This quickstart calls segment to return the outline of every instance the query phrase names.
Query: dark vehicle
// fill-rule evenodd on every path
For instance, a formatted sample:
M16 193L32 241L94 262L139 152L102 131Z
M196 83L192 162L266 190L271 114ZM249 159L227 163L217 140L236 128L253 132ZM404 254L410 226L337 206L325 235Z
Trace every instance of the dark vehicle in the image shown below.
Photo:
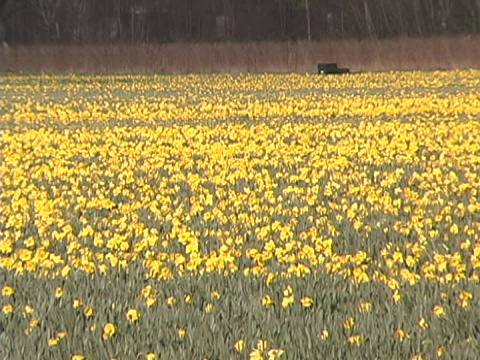
M334 74L345 74L350 72L351 71L347 68L338 68L338 67L337 63L322 63L318 64L318 73L323 75Z

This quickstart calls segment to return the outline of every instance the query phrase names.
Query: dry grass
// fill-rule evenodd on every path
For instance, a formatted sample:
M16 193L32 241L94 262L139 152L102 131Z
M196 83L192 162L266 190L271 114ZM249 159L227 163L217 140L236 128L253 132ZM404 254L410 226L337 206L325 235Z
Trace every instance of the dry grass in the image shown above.
M191 44L135 45L73 46L17 46L0 49L0 72L30 72L63 73L67 72L86 73L226 73L249 72L253 73L272 72L315 72L317 62L336 62L343 67L348 67L353 71L424 70L480 68L480 38L454 37L438 37L425 39L401 38L376 41L372 40L361 41L345 40L317 42L283 42Z

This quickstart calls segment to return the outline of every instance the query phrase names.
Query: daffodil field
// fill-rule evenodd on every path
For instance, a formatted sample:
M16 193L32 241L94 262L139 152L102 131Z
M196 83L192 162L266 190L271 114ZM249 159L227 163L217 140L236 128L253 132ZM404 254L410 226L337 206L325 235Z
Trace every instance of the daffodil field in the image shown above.
M312 75L190 75L186 76L92 75L4 75L1 80L0 117L1 134L0 253L0 359L151 359L271 359L479 359L480 345L480 70L443 72L394 72L320 77Z

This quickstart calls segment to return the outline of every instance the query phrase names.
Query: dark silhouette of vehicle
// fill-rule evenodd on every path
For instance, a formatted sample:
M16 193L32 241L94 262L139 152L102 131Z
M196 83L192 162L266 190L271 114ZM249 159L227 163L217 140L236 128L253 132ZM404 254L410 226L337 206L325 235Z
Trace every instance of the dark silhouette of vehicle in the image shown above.
M319 63L318 66L318 74L326 75L333 74L345 74L350 72L351 71L347 68L339 68L337 64L338 63Z

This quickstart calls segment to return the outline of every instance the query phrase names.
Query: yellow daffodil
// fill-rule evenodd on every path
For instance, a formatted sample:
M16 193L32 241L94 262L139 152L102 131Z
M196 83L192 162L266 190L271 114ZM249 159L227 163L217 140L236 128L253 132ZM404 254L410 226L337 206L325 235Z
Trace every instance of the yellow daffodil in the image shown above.
M117 332L117 328L115 324L111 323L107 323L104 327L103 332L103 339L105 340L109 339L114 336Z
M274 305L274 300L268 295L267 295L262 298L262 305L266 307L270 307L270 306Z
M246 345L244 340L239 340L235 343L234 347L237 352L242 352L245 348Z
M87 360L87 358L83 355L73 355L71 358L71 360Z
M395 336L402 342L406 339L410 338L409 337L408 333L406 332L402 329L397 329L395 332Z
M359 346L363 344L363 337L360 335L355 335L351 336L347 339L348 343L353 344L351 345Z
M178 332L178 337L180 338L184 338L187 334L187 330L182 328L180 328L179 330L178 328L177 334Z
M6 315L12 314L15 310L15 306L14 306L11 304L6 304L8 305L4 305L2 309L2 312Z
M141 315L140 316L140 312L136 309L129 309L126 315L128 321L131 322L135 322L139 320Z
M84 310L84 315L87 317L91 317L95 315L95 309L91 307L86 307Z
M9 297L7 296L12 296L14 295L16 291L15 288L14 288L10 286L4 286L2 290L2 296Z
M48 340L48 346L52 347L55 346L59 345L60 341L60 339L58 338L52 338Z
M64 296L64 289L60 287L57 287L55 291L55 296L56 298L60 298Z
M305 297L300 300L300 301L303 307L308 308L313 306L314 302L312 298L308 297Z
M442 317L444 316L446 312L444 307L439 305L438 305L433 308L433 312L436 317Z

